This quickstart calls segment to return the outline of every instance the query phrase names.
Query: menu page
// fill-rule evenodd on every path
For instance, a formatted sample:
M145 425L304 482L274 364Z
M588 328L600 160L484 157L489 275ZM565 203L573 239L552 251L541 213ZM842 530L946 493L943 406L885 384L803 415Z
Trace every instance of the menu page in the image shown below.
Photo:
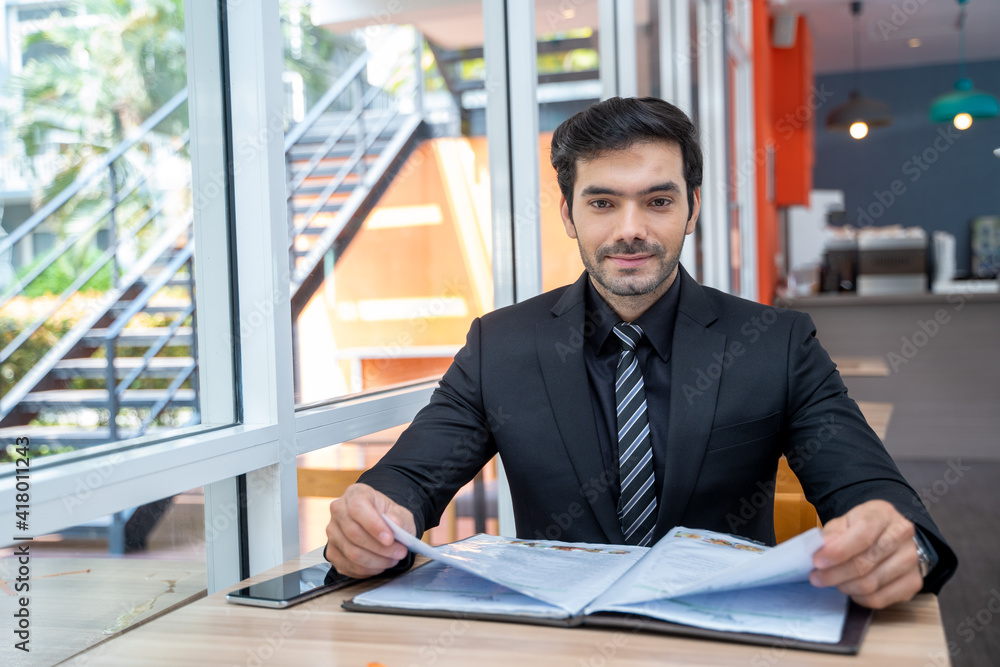
M614 587L595 601L592 607L610 604L625 604L690 595L805 581L812 569L812 555L824 543L819 529L811 530L772 548L749 540L717 532L677 527L672 530L654 546L638 565L625 575Z
M445 610L461 614L501 614L542 618L561 619L568 618L571 614L564 609L525 595L489 580L438 561L433 561L410 571L381 586L356 596L352 602L363 606L386 607L414 610Z
M645 547L562 542L545 540L525 540L480 534L462 541L433 548L404 531L384 517L392 529L396 539L412 551L481 577L528 596L556 606L573 615L577 614L590 602L607 589L650 550Z

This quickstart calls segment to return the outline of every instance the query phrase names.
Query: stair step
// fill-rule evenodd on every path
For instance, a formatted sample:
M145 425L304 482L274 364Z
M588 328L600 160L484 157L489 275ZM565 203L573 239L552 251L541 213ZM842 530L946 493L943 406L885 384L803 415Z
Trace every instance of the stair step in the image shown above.
M319 210L320 213L337 213L342 207L342 205L338 203L329 202L323 206ZM311 210L312 206L311 204L294 204L292 210L294 215L303 215L307 213Z
M340 157L327 157L319 161L310 177L317 177L318 174L323 177L327 177L337 174L341 167L348 162L349 155ZM308 166L311 156L309 155L301 159L293 160L289 160L289 164L292 169L292 174L297 174ZM377 154L370 154L365 156L363 162L367 165L373 165L380 155ZM357 178L353 170L347 177L350 178Z
M315 141L315 137L321 137L320 142L333 133L341 130L344 120L342 116L326 115L320 117L306 132L297 143L305 141ZM366 134L385 121L385 114L366 114L360 124L356 121L350 126L342 137L342 141L353 141L357 140L360 128L363 127ZM398 116L388 121L382 131L383 135L395 131L404 121L404 117Z
M137 327L124 329L117 339L119 345L146 346L153 344L165 333L166 328L156 327ZM192 340L192 328L187 326L181 326L176 331L169 344L171 346L191 345ZM85 344L98 345L103 343L103 337L107 330L103 328L95 328L82 338Z
M315 171L312 173L300 184L299 189L313 187L325 187L337 174L337 170L332 170L328 168L324 169L320 175L315 175L322 170L318 166ZM343 179L341 185L344 186L357 186L360 182L361 178L358 172L355 170L346 175ZM334 173L325 173L330 171Z
M322 182L326 179L314 179L310 178L309 181L318 181L316 185L308 184L304 184L297 189L294 194L295 198L307 196L315 197L323 193L327 186L327 182ZM333 194L350 194L358 185L356 177L352 182L346 182L342 183L334 190Z
M37 411L48 408L68 410L82 408L98 409L108 405L108 392L103 389L84 389L82 390L51 390L28 393L17 407L24 411ZM150 407L167 396L166 390L154 389L134 389L125 391L119 401L120 407ZM169 405L173 407L194 407L196 403L196 396L193 389L179 389Z
M308 241L313 241L312 237L320 236L326 229L326 227L320 226L314 226L312 225L300 231L296 238L299 239L306 237Z
M107 360L103 358L78 358L74 359L65 359L57 363L50 373L51 376L61 379L83 378L92 379L104 379L107 367ZM195 361L189 357L153 357L140 377L146 378L174 378L178 372L187 368ZM115 363L116 377L122 378L141 365L142 361L141 357L115 357Z
M329 139L336 128L323 129L314 127L305 135L298 140L294 146L299 147L312 146L314 150L322 145ZM334 146L334 151L347 149L349 155L361 141L371 138L366 134L363 138L353 133L341 137ZM380 135L372 142L375 147L387 143L391 135L397 128L391 126L383 129ZM371 131L375 123L368 125L367 130Z
M318 136L316 141L296 143L286 155L290 163L308 162L321 147L327 138ZM338 142L324 155L324 159L345 159L354 154L357 146L354 142L347 142L342 140ZM365 151L366 157L376 158L389 142L388 137L376 139Z
M191 303L185 300L177 300L175 301L160 301L154 304L147 304L141 312L152 314L162 314L177 313L186 309ZM123 311L131 305L132 301L120 301L112 306L110 309L118 312Z
M317 120L315 126L326 126L335 127L340 125L348 115L353 115L353 111L329 110L322 114ZM366 125L373 125L377 122L384 119L388 112L384 110L378 110L368 108L361 114ZM395 118L392 122L399 122Z

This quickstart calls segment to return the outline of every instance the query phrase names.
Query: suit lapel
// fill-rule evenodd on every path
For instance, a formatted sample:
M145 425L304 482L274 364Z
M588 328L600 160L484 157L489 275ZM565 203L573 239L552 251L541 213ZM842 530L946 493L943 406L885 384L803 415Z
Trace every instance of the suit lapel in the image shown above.
M587 342L583 335L585 323L585 274L571 286L552 310L553 318L536 325L537 354L553 414L569 459L578 478L579 486L590 504L609 543L622 543L624 539L613 502L608 501L609 493L600 491L607 488L606 473L603 463L582 347ZM587 493L593 489L600 493Z
M724 354L727 340L725 334L707 328L716 318L714 310L709 303L702 287L680 267L679 275L681 291L671 353L672 363L667 452L665 464L666 477L660 501L660 509L656 526L656 535L661 536L681 521L698 478L710 435L718 396L719 380L710 379Z

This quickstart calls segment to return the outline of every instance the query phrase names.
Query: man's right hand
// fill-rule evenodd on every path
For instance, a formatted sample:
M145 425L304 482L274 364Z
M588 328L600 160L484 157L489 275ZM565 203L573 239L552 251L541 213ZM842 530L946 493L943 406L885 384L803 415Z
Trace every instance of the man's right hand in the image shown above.
M358 483L348 487L343 496L330 503L331 519L326 529L328 540L325 555L338 572L356 578L374 576L395 565L407 555L407 549L395 540L389 527L382 517L383 513L401 528L411 534L416 532L413 516L411 512L368 485Z

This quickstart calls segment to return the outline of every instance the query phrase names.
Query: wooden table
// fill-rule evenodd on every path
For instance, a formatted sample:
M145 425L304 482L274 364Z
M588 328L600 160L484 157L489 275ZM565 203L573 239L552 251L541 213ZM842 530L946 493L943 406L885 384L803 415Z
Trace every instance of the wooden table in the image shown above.
M36 556L31 559L31 584L29 609L31 622L30 654L15 649L11 621L19 595L13 589L17 566L15 558L5 558L0 565L0 573L5 585L0 585L0 607L6 639L0 646L0 665L52 665L104 640L110 635L137 625L203 596L206 586L206 561L168 561L138 558L55 558Z
M475 667L545 665L575 667L582 665L817 665L899 667L948 664L945 639L936 598L928 595L877 614L859 655L854 657L609 630L552 628L528 625L346 612L340 606L341 601L373 585L362 584L281 611L228 604L221 592L198 601L97 646L79 656L78 664L135 666L168 665L251 665L365 666L373 662L389 667L471 665ZM250 580L254 582L321 562L318 549Z
M885 440L888 427L893 411L893 404L888 402L857 401L858 406L866 420L880 440Z
M832 357L835 363L841 376L848 377L885 377L889 376L889 367L884 357Z

